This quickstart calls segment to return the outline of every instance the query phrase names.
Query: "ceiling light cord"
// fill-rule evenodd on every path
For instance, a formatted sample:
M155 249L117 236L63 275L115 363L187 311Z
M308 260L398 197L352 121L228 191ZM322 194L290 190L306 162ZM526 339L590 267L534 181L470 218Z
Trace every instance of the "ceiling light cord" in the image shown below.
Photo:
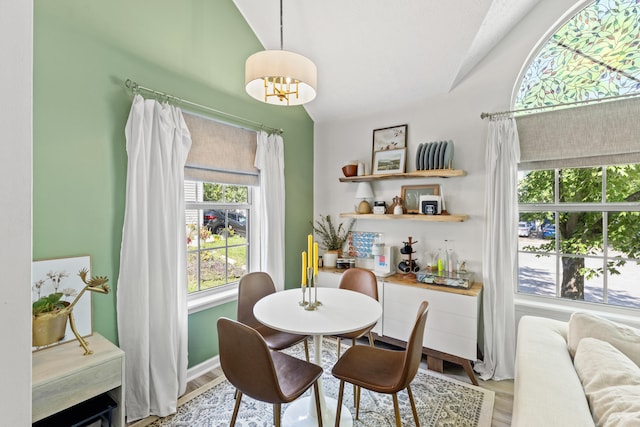
M283 45L283 0L280 0L280 50L284 50Z

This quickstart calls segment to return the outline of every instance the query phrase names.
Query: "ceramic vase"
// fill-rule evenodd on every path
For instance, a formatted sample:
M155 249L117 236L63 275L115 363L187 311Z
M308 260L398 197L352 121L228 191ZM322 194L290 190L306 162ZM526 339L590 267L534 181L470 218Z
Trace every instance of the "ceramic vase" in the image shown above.
M336 267L336 263L338 256L338 252L336 251L328 251L323 254L323 266L326 267L330 268L334 268Z

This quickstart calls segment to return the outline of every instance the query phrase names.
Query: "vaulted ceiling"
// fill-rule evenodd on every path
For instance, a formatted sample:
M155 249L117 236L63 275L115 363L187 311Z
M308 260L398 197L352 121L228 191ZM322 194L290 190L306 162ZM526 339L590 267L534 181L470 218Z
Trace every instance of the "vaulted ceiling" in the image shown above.
M284 49L303 54L315 62L318 69L318 97L304 107L315 122L319 122L377 113L402 107L453 90L493 48L540 0L481 0L463 1L406 0L400 1L378 0L283 0L283 19ZM280 0L233 0L247 22L266 49L280 49Z
M463 1L405 0L283 0L284 49L305 55L316 63L318 70L318 96L304 107L316 123L374 114L405 107L454 90L495 46L538 4L541 0L467 0ZM83 37L97 37L117 48L168 71L230 94L245 96L243 71L246 58L262 48L280 49L280 0L194 0L186 1L164 0L108 0L90 2L79 0L39 0L37 19L50 19L78 27ZM147 83L146 76L131 74L141 85ZM239 31L247 23L255 38L247 31ZM36 40L47 35L37 34Z

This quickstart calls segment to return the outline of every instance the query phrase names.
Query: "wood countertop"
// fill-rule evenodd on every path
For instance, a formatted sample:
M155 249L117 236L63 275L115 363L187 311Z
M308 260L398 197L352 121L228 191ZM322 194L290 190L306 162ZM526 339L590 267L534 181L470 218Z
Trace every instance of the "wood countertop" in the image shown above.
M447 286L422 283L415 280L415 277L399 273L379 279L393 283L402 285L411 286L438 291L452 293L469 296L476 297L479 295L483 287L482 283L475 281L469 289L459 288ZM319 269L320 272L336 274L341 274L347 269L340 269L324 267Z

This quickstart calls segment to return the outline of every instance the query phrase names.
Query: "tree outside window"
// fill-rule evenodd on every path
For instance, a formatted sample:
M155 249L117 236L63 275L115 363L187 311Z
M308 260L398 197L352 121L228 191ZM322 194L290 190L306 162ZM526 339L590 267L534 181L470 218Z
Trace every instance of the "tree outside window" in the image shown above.
M624 306L640 307L640 204L640 165L624 165L599 168L578 168L524 172L519 183L520 222L525 221L531 228L530 237L519 237L519 292Z

